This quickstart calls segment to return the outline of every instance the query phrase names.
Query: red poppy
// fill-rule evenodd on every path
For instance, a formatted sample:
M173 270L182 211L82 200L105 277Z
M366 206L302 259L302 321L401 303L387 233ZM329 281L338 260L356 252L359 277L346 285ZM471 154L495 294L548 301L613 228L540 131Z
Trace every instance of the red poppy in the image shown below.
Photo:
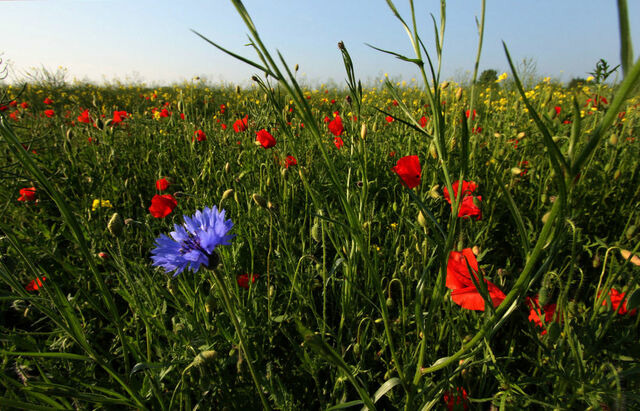
M44 109L44 113L46 117L51 118L55 116L55 114L54 110L50 109L46 109L45 111Z
M224 114L226 109L226 105L225 104L221 104L220 107L220 113L223 114Z
M28 291L36 291L41 287L43 286L43 282L47 280L46 276L41 276L43 277L38 277L35 279L29 282L24 288Z
M165 108L163 108L160 112L160 117L163 118L170 117L171 113Z
M199 142L207 140L206 139L206 134L200 129L199 129L194 132L194 136L196 137Z
M112 120L113 124L118 124L122 122L123 120L127 118L129 114L126 111L122 110L120 111L114 111Z
M17 102L16 100L12 100L9 104L10 107L16 107L18 103Z
M341 137L335 137L334 140L334 145L339 149L341 149L344 145L344 143Z
M462 181L461 196L465 197L472 194L477 188L477 184L472 181L466 182L468 181ZM451 205L451 201L448 189L445 185L443 190L444 196L446 201ZM456 180L452 185L453 192L457 199L457 194L459 187L459 180Z
M468 404L467 393L465 389L461 387L457 387L455 392L450 391L446 391L444 394L443 399L446 405L448 411L468 409Z
M259 274L243 274L238 276L237 277L237 282L238 286L245 289L249 289L249 279L253 285L258 277L259 279Z
M285 163L285 168L288 168L293 165L297 165L297 161L295 157L290 155L289 154L286 158Z
M424 116L422 116L419 120L419 122L422 128L425 128L428 121L428 119Z
M334 100L333 98L330 102L331 104L335 104L336 102L335 98Z
M389 154L389 157L393 157L397 154L396 153L395 151L391 151Z
M87 109L86 109L77 117L78 122L90 124L92 122L91 118L89 114L89 110Z
M27 202L35 201L36 199L36 188L34 187L30 187L26 188L23 188L19 190L20 195L21 195L18 199L18 201Z
M476 114L477 114L475 109L473 109L473 112L471 118L472 116L472 120L475 120L476 116ZM470 114L470 110L466 110L465 113L466 118L469 118Z
M544 322L548 323L552 321L556 310L556 303L548 304L541 308L539 304L539 298L537 294L534 298L526 297L526 301L528 308L529 306L530 313L528 318L530 322L533 322L539 327L545 328L539 315L540 314L544 314ZM544 329L541 331L541 335L546 335L548 330Z
M471 310L484 311L485 307L485 302L476 286L471 278L471 274L468 269L471 268L475 281L480 281L477 275L478 267L476 257L470 248L466 248L460 252L454 251L450 251L447 267L446 287L452 290L451 295L453 302L467 309ZM484 279L493 306L496 307L503 301L506 296L496 285Z
M46 97L43 102L46 105L50 105L54 103L53 100L48 97Z
M13 112L9 115L12 120L17 121L19 120L18 114L19 116L19 110L18 112L17 110Z
M156 187L158 191L164 191L170 186L170 182L164 177L156 181Z
M556 116L560 114L561 110L561 107L559 106L555 106L554 109L555 110L555 114Z
M170 214L177 205L177 201L172 195L168 194L162 195L154 195L151 206L149 208L150 213L156 218L163 218Z
M331 133L337 137L341 136L344 130L342 122L340 116L336 115L335 118L328 123L328 128ZM324 120L328 119L328 117Z
M241 119L236 120L233 125L234 131L237 133L246 131L248 128L248 115L245 115L245 117Z
M266 130L262 129L256 132L256 141L257 141L266 149L273 147L276 145L276 141L274 137Z
M421 167L418 155L410 155L398 159L397 164L391 169L401 178L403 185L411 189L421 184Z
M604 300L602 305L606 305L610 299L612 308L618 312L618 314L623 315L627 314L631 315L635 315L638 309L633 309L629 311L627 309L626 294L619 291L617 289L611 288L609 292L609 298Z
M221 124L221 128L223 131L227 129L227 125L223 123Z
M21 108L25 109L29 108L29 104L27 102L23 102L20 104Z
M398 106L398 101L394 99L392 102L393 107L394 106Z
M391 116L386 116L385 119L388 122L386 123L391 123L395 121L395 119Z
M9 107L5 105L0 105L0 112L3 112L9 109Z
M185 120L185 114L184 113L180 113L180 116L181 120Z

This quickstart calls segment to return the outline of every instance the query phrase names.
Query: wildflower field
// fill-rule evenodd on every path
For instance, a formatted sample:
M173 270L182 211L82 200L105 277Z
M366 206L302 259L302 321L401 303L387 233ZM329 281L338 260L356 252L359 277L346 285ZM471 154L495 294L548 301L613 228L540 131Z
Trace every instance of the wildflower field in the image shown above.
M298 68L266 49L241 2L233 0L246 23L258 60L244 59L256 68L252 87L214 86L198 80L172 87L31 84L0 88L0 380L2 409L363 409L638 409L640 405L640 148L640 64L623 60L618 83L610 82L601 64L586 81L569 88L548 78L524 85L515 70L488 81L459 84L439 79L440 42L428 59L415 26L405 25L417 55L403 60L416 64L416 79L362 86L345 43L335 49L344 59L347 88L305 87L296 81Z

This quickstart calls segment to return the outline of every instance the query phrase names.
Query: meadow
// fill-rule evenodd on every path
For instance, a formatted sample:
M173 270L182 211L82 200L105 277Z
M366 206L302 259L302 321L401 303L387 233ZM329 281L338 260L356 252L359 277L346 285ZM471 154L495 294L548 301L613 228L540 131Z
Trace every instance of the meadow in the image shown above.
M397 56L417 66L417 79L362 86L345 43L335 49L344 59L347 88L309 87L297 83L297 67L269 53L241 2L234 1L246 23L259 60L244 59L258 71L250 87L212 85L198 79L173 87L40 83L0 88L0 359L1 407L9 409L359 409L637 409L640 405L640 168L640 94L640 63L622 62L619 84L606 80L612 72L600 63L589 78L570 88L547 77L523 84L504 47L513 71L486 80L463 84L439 80L440 47L428 58L415 26L406 25L416 57Z

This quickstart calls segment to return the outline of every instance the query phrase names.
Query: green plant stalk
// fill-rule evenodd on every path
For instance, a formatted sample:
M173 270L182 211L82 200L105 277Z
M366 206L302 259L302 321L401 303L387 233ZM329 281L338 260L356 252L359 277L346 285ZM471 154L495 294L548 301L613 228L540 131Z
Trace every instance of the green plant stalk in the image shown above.
M217 288L221 295L228 314L231 319L237 335L240 346L247 360L247 364L255 386L263 406L263 409L270 410L270 406L265 397L253 366L253 357L248 349L242 329L240 325L233 305L231 301L225 284L223 283L214 269L207 270L212 274Z
M533 269L539 258L545 245L552 234L553 225L560 214L565 203L559 198L554 204L547 221L543 227L537 242L528 259L522 272L511 290L492 316L487 321L471 340L465 344L459 351L429 367L422 369L422 374L432 373L446 367L457 360L473 347L477 345L486 335L493 331L493 327L507 312L525 290L527 284L530 277L533 273Z
M0 115L0 132L8 144L9 149L18 159L21 164L29 171L55 202L66 223L71 230L87 263L97 285L101 295L116 325L116 332L121 343L123 351L122 355L126 369L130 369L128 355L128 348L124 337L121 331L124 327L112 296L96 268L88 246L79 224L68 205L56 188L47 179L29 155L23 148L14 132L6 121L5 117Z
M474 68L473 76L471 86L469 101L469 115L466 120L468 129L471 130L473 122L473 112L475 104L475 98L479 65L483 43L485 20L486 0L482 0L481 11L481 19L478 28L479 39L478 40L478 48ZM474 139L474 153L475 151L475 142L478 139Z
M620 42L621 62L624 76L626 77L633 62L633 50L630 29L627 1L625 0L617 0L619 22Z

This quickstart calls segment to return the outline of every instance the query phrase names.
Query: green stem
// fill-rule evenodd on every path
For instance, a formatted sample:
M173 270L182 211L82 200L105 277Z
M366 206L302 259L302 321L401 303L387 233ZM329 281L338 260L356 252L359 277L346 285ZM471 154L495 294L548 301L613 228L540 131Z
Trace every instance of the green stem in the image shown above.
M238 338L240 347L244 354L247 360L247 364L255 386L262 403L263 409L270 410L270 407L264 395L256 374L253 367L253 360L245 342L246 341L233 306L230 299L228 292L225 285L221 280L214 269L209 270L212 274L218 290L222 296L223 302L235 328Z

